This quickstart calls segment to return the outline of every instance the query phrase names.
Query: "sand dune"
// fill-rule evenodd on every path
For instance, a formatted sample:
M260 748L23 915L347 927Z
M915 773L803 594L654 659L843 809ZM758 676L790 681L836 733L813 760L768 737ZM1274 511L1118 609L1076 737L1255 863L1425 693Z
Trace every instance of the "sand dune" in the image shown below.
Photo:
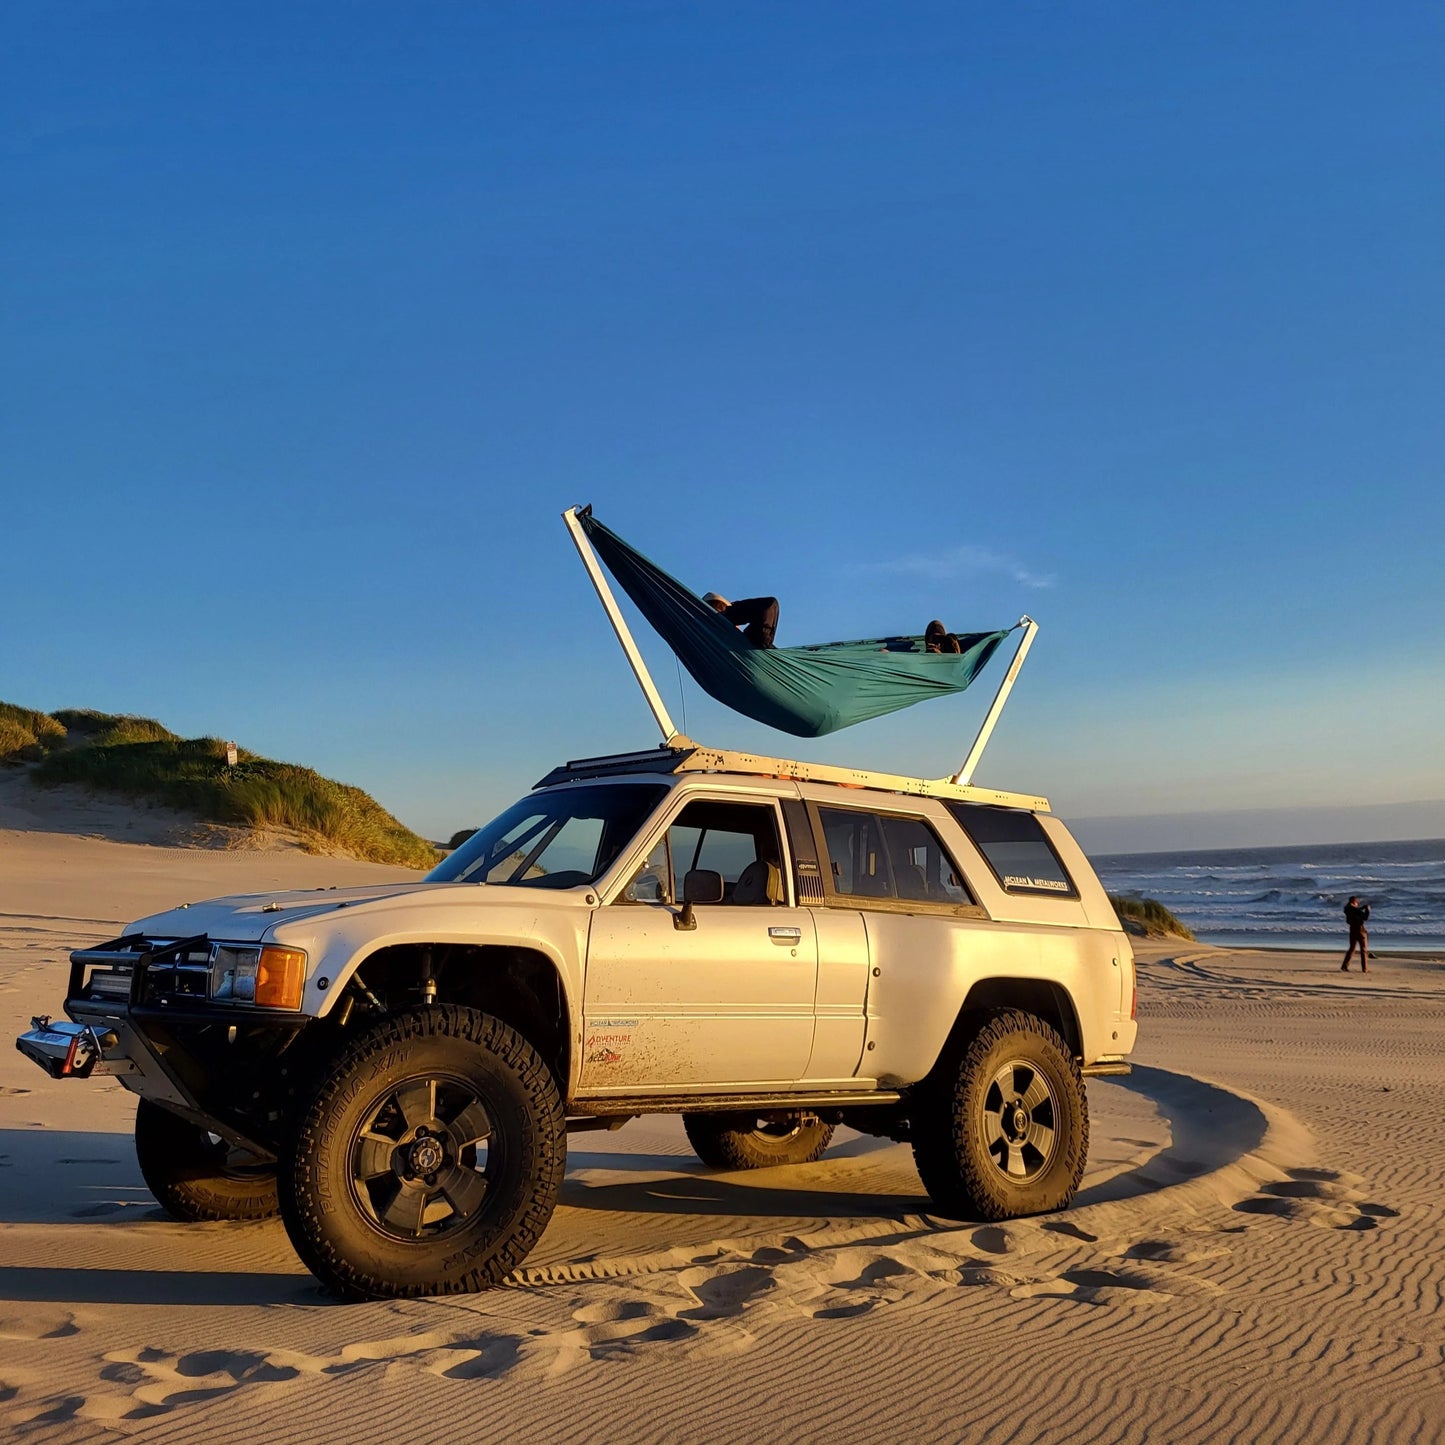
M436 1440L1219 1441L1445 1440L1445 1064L1445 966L1421 960L1381 960L1368 978L1340 975L1330 958L1149 945L1142 947L1140 1066L1131 1078L1090 1083L1094 1147L1077 1206L1064 1215L987 1227L932 1216L905 1146L843 1133L820 1165L744 1174L703 1173L675 1120L636 1121L618 1133L574 1135L561 1206L541 1244L508 1288L466 1298L338 1307L319 1293L277 1226L179 1225L162 1217L141 1181L129 1142L133 1098L112 1081L54 1083L0 1041L0 1421L24 1441ZM12 1037L32 1012L59 1008L68 950L154 907L224 891L383 879L403 871L294 853L205 852L15 830L0 833L0 1032Z

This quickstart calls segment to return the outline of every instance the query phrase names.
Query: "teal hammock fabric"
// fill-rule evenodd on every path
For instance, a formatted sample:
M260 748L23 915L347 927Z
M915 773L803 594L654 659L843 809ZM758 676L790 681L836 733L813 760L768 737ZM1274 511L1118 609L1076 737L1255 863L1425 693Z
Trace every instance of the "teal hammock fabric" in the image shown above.
M921 635L770 649L754 649L731 623L583 509L578 513L579 524L612 575L704 691L723 704L768 726L802 737L816 737L936 697L961 692L970 685L1011 629L959 634L960 654L926 653Z

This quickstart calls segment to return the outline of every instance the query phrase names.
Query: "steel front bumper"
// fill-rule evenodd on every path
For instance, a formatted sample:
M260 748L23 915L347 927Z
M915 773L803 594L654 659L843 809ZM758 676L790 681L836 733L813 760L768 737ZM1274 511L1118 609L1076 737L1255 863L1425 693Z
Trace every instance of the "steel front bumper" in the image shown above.
M115 1032L106 1028L98 1032L87 1023L53 1022L48 1015L32 1018L32 1028L17 1036L16 1047L21 1053L39 1065L53 1078L71 1077L86 1078L95 1073L112 1074L132 1071L135 1066L129 1059L106 1060L105 1051L116 1049L119 1041Z
M275 1106L262 1102L288 1074L282 1057L301 1031L314 1021L294 1011L240 1008L212 1002L193 980L203 973L189 958L210 940L196 939L157 943L128 936L100 948L74 951L65 1011L73 1022L59 1022L42 1015L15 1039L17 1049L54 1079L114 1076L128 1089L265 1158L265 1139L275 1131Z

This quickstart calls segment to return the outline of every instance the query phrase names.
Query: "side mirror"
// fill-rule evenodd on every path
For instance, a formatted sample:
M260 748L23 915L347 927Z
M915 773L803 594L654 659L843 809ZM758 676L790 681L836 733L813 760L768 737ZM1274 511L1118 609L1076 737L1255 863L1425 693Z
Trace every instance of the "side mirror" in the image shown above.
M673 918L674 928L681 931L694 931L697 925L693 904L708 904L722 902L724 894L723 880L720 873L710 870L693 869L686 874L683 881L683 902L680 910Z
M724 883L721 873L712 870L694 869L685 874L683 886L683 898L685 903L702 904L722 903L724 896Z

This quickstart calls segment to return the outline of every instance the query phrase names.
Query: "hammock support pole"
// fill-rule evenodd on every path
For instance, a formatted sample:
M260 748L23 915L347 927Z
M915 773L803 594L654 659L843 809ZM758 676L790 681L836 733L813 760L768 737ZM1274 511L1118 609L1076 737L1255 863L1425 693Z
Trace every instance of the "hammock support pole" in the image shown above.
M566 509L562 516L600 600L663 736L663 747L687 745L690 741L676 729L637 647L599 565L598 560L577 519L576 507Z
M1038 624L1026 614L1016 624L1024 630L1015 654L970 750L961 767L951 780L956 786L969 784L1010 692L1038 630Z

